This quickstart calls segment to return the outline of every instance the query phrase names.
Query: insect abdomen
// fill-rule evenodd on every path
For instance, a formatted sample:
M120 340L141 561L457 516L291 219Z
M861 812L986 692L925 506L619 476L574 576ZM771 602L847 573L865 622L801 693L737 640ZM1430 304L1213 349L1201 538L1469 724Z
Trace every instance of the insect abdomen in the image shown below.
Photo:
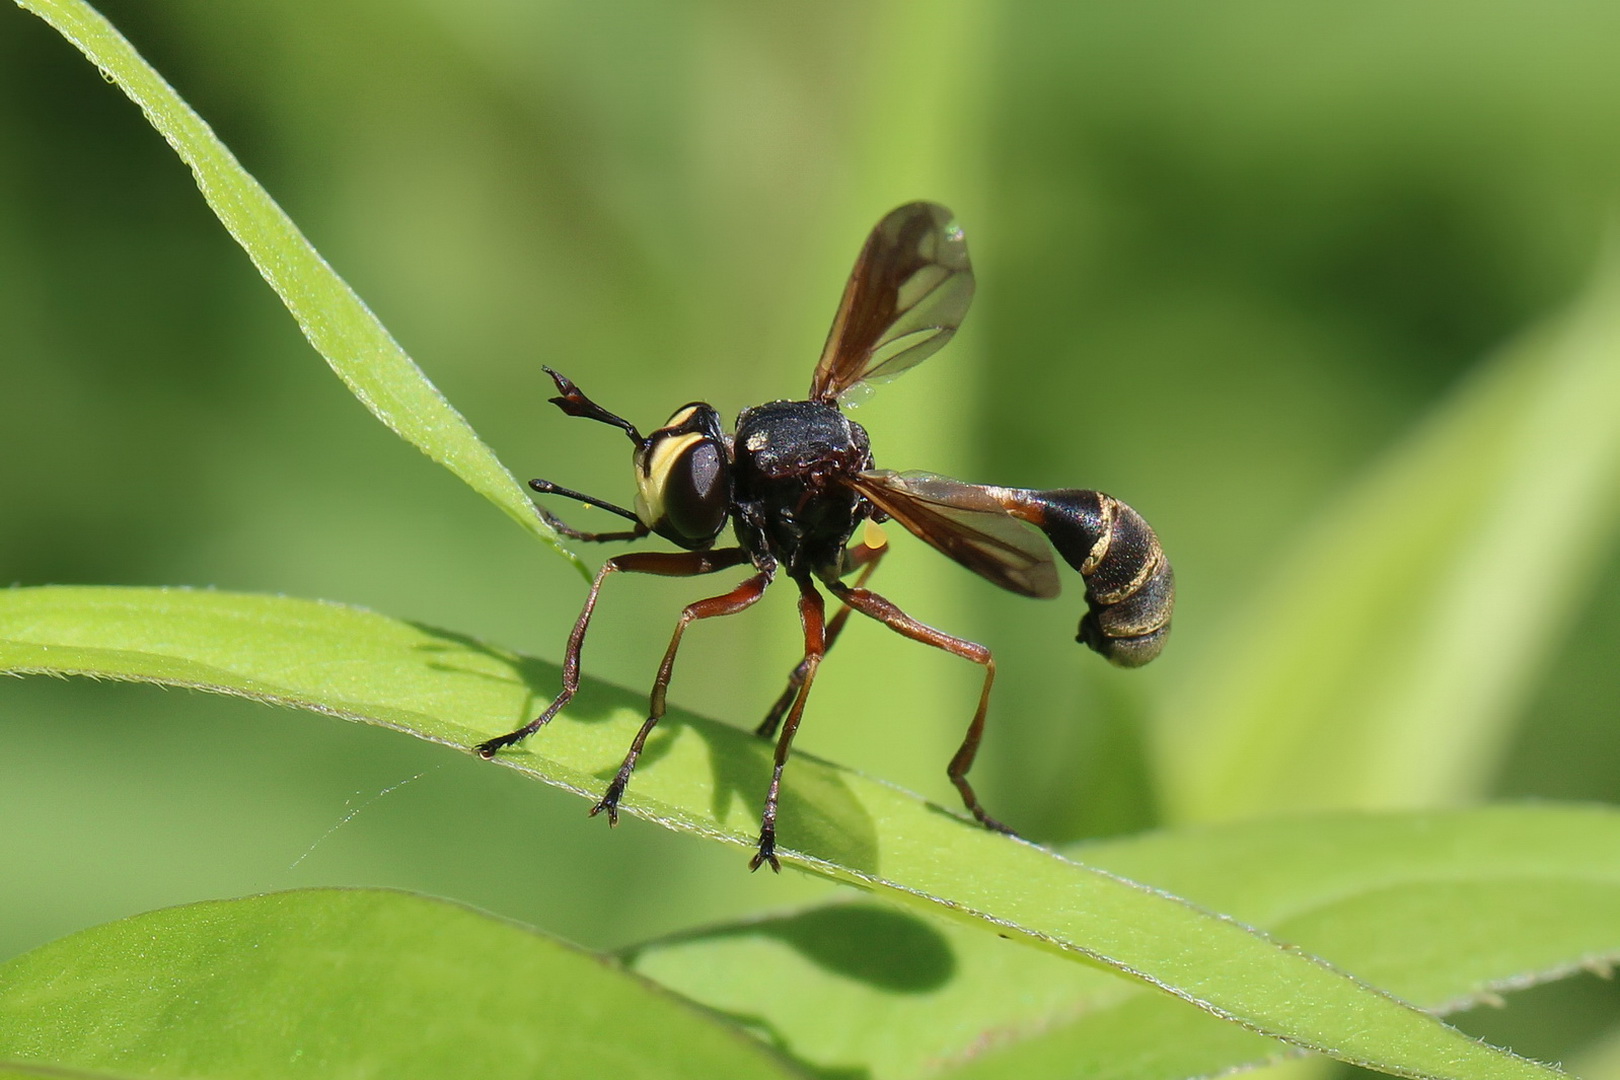
M1111 496L1091 490L1023 491L1025 505L1039 512L1025 515L1044 532L1055 549L1085 580L1088 611L1080 622L1077 639L1120 667L1141 667L1160 654L1168 637L1174 600L1174 574L1154 532L1135 510Z

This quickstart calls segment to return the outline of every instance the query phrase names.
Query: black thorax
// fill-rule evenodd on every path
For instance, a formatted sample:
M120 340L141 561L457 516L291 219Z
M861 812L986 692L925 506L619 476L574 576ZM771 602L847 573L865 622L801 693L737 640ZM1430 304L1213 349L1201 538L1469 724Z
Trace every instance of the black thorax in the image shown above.
M873 467L869 441L865 428L844 416L835 405L811 401L776 401L748 409L739 416L734 441L734 527L739 543L759 565L773 559L797 579L826 572L837 574L845 548L856 528L871 515L870 505L840 479Z

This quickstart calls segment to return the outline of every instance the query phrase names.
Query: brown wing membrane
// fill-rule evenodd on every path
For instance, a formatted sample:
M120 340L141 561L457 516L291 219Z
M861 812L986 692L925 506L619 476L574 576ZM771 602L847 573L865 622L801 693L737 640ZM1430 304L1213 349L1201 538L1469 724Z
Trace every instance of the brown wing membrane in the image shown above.
M856 262L812 380L810 398L829 402L859 382L892 378L924 360L950 340L964 317L973 296L974 284L965 239L950 210L937 204L915 201L887 214L871 232Z
M1060 583L1052 557L1042 536L1028 525L1010 515L992 495L993 489L926 472L863 471L849 481L852 487L913 534L958 563L1003 588L1027 597L1050 598L1059 595Z

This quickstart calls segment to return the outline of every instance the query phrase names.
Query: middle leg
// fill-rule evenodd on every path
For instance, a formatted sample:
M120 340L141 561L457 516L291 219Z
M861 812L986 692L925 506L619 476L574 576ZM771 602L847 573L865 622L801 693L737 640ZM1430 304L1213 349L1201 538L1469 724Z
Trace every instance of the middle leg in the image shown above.
M767 861L774 872L780 872L780 864L775 852L775 828L781 779L790 748L800 722L815 674L826 651L827 642L824 601L809 578L798 578L801 593L799 608L805 639L805 673L776 745L773 772L761 818L761 828L756 853L749 862L750 870L756 870Z
M756 729L756 734L763 738L769 738L775 735L783 717L796 698L809 670L808 653L790 674L787 686L771 707L762 723ZM877 535L877 543L864 542L849 551L846 573L856 568L862 568L854 586L858 588L865 586L888 547L880 530L868 525ZM847 621L851 608L846 604L842 604L826 626L825 649L830 651Z

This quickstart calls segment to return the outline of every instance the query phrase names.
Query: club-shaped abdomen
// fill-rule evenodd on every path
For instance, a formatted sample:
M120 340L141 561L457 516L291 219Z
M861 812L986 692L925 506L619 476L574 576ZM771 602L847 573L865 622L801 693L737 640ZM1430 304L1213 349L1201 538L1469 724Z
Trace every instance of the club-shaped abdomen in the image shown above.
M1045 533L1057 552L1081 574L1086 584L1087 613L1080 622L1077 639L1120 667L1140 667L1160 655L1169 633L1174 600L1174 573L1152 529L1133 508L1103 493L1088 490L1022 491L1026 506L1039 512L1030 516Z

